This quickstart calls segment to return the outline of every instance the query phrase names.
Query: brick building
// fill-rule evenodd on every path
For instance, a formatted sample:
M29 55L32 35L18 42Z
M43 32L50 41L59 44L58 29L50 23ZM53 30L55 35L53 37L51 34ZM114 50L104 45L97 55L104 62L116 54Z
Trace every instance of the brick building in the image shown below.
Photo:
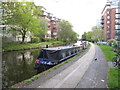
M120 38L120 0L110 0L112 1L107 1L107 2L102 12L102 16L101 21L102 19L101 23L103 27L104 31L104 41L107 41L111 39L115 39L119 40Z
M46 11L46 10L43 6L42 8L42 14L39 16L41 16L48 21L48 31L46 36L44 37L47 38L57 38L57 34L58 30L56 25L58 21L59 23L61 21L61 19L59 19L54 16L52 16L54 15Z

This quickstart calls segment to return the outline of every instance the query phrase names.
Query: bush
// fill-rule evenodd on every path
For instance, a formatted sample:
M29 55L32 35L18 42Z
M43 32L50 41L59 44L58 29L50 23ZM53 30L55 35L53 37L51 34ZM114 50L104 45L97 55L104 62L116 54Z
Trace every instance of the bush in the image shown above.
M47 42L56 41L58 40L55 38L45 38L46 43Z
M51 38L45 38L46 43L47 42L50 42L51 40Z
M114 39L112 39L108 41L110 46L114 46L113 45L116 40Z
M37 37L32 37L31 40L32 43L36 43L40 42L39 38Z

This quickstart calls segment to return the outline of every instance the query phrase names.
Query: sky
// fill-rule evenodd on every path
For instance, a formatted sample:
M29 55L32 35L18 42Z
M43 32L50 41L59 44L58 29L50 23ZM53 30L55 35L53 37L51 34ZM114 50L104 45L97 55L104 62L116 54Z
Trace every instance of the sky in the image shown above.
M85 32L90 31L93 26L97 26L96 25L101 16L101 13L105 5L107 0L34 0L35 4L37 5L44 6L46 8L48 12L52 13L55 17L69 21L72 25L73 26L73 30L79 34L80 36Z

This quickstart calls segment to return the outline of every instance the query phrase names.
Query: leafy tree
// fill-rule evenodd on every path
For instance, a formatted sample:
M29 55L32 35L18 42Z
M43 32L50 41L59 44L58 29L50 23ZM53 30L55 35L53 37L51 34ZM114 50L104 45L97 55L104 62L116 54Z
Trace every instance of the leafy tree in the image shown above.
M94 26L93 28L92 26L92 31L86 32L88 33L84 32L84 35L83 33L82 38L83 40L94 41L102 41L103 39L103 31L100 26L96 27L98 26Z
M22 43L24 43L25 39L27 33L30 32L34 34L35 34L39 33L37 32L40 31L40 23L39 25L40 20L34 17L36 16L32 13L34 9L33 10L34 4L33 2L3 2L2 8L3 7L5 9L7 16L5 19L6 19L6 24L10 26L8 27L12 27L11 28L12 33L14 31L18 32L16 33L22 36Z
M76 34L72 29L72 25L67 21L64 20L62 21L57 24L58 32L58 39L64 42L69 43L75 42L78 38L77 32Z
M87 33L85 31L83 35L82 34L82 39L85 40L86 40Z
M94 41L92 39L92 32L90 30L87 34L86 39L86 40L90 41Z
M40 22L40 29L36 35L36 36L40 38L41 40L45 38L45 36L47 33L48 28L48 24L47 20L43 19L45 18L39 17L40 21L39 24Z
M93 35L92 36L92 40L97 41L102 41L103 39L103 31L101 27L100 26L96 27L98 26L94 26L93 28L92 26L92 31Z

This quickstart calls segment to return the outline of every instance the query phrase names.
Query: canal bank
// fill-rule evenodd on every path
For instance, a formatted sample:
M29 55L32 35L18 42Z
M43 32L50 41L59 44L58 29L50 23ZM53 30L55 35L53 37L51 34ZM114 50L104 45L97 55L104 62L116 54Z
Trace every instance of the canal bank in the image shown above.
M55 75L62 71L75 62L80 58L86 53L87 53L87 52L89 48L88 46L87 49L83 51L77 55L70 59L65 61L50 69L44 72L32 77L32 78L29 79L14 85L14 86L11 87L14 88L20 88L24 87L22 88L26 87L26 84L28 86L33 84L31 83L35 83L34 85L38 84L36 83L34 82L41 80L43 81L50 78Z
M53 42L48 42L34 43L26 43L22 44L18 43L11 43L3 44L2 47L2 51L5 52L19 51L26 50L37 49L46 47L46 45L50 46L48 47L57 46L65 45L65 43L58 41L51 41Z
M18 47L18 46L17 46L13 48L9 51L10 50L7 50L3 52L2 53L2 87L5 88L10 87L8 86L14 85L14 84L30 78L35 75L36 75L37 71L35 70L34 70L33 66L34 68L35 61L38 56L39 55L43 45L44 48L45 46L45 44L48 44L49 46L50 42L49 44L47 43L43 43L40 47L39 46L37 50L37 47L33 49L29 48L31 49L27 48L31 46L30 44L28 47L25 47L27 45L19 46L19 47L23 47L23 46L27 49L26 50L22 49L14 50L14 49ZM52 45L54 44L51 44L51 48L53 46L59 46L62 44L55 43L57 44ZM40 70L40 72L43 72L44 70L45 69L41 67ZM34 48L36 45L31 44L33 45ZM49 67L45 67L48 69L49 69ZM15 46L14 44L12 47ZM11 46L8 48L9 49ZM19 45L18 43L17 45Z

